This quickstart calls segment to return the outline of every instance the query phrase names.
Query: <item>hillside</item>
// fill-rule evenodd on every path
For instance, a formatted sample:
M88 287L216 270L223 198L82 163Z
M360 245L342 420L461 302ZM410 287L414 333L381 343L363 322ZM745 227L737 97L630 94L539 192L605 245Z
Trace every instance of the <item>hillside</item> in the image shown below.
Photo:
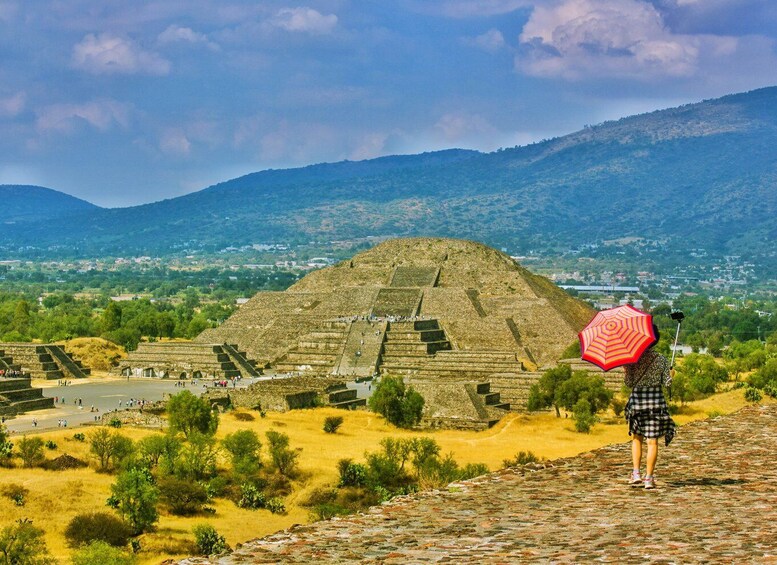
M100 210L97 206L64 193L47 188L37 186L21 185L0 185L0 201L2 205L0 209L0 224L11 224L23 222L33 222L61 217L79 213Z
M186 196L137 207L83 212L66 225L52 226L44 222L28 223L23 230L0 229L0 245L69 246L84 254L133 253L163 254L183 249L213 250L259 242L295 242L343 240L369 235L454 237L474 239L518 252L534 249L550 250L622 237L637 237L659 242L666 253L682 256L695 247L719 254L737 254L755 258L774 270L772 247L777 227L777 86L604 123L563 137L487 154L456 150L420 155L318 165L299 169L262 172L235 179Z

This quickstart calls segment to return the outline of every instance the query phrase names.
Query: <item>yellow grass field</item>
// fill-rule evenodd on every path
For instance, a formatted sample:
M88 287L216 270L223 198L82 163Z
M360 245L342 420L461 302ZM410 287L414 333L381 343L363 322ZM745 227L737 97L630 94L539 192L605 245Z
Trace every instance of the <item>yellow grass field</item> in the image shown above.
M238 421L232 413L222 414L218 434L219 439L239 429L254 429L264 441L264 432L273 429L289 434L292 447L302 448L300 459L301 478L294 482L294 492L285 499L288 515L274 515L265 510L243 510L230 501L220 499L214 504L216 515L184 518L161 513L157 531L141 536L140 563L158 563L169 557L181 557L195 552L191 530L196 523L211 523L233 545L310 520L308 510L298 505L312 489L337 482L336 464L342 457L361 461L365 452L377 450L381 439L387 437L407 437L423 435L434 438L441 446L444 453L452 452L459 463L486 463L491 470L500 468L504 459L510 458L520 451L530 451L539 456L551 459L570 456L609 444L628 441L627 429L622 420L611 415L595 426L590 434L575 433L572 419L558 418L549 413L528 415L510 414L494 427L482 432L445 430L422 432L400 430L386 424L382 418L366 411L345 412L327 408L268 414L251 422ZM70 551L62 533L74 514L97 510L108 510L104 504L115 476L97 473L91 468L58 472L39 469L0 469L0 487L15 482L30 490L26 505L18 508L8 497L0 496L0 526L26 516L47 532L46 539L50 551L61 562L68 563ZM745 404L741 389L719 394L687 406L675 419L680 425L712 414L733 412ZM88 442L74 441L73 434L78 431L89 434L89 428L52 431L40 434L44 440L53 440L58 446L56 450L46 450L50 459L65 453L89 461ZM322 429L324 418L333 415L344 416L344 422L337 434L325 434ZM124 427L121 432L137 440L152 432Z

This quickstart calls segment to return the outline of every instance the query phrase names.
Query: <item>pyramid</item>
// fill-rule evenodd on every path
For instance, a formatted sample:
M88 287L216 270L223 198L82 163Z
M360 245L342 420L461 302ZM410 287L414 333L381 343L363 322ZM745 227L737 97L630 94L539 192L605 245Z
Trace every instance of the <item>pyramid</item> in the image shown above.
M284 292L259 292L218 328L208 329L194 340L203 343L234 343L260 366L301 373L357 376L389 372L414 376L461 376L472 382L492 374L514 373L554 364L594 313L587 305L571 297L543 277L531 273L507 255L482 244L464 240L433 238L392 239L331 267L312 272Z

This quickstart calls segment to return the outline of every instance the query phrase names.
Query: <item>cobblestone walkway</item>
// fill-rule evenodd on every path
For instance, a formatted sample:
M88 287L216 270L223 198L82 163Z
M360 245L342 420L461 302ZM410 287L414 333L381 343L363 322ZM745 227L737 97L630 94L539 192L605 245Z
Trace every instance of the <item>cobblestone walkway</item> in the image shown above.
M734 415L683 425L671 447L661 449L655 492L624 485L630 469L629 444L613 445L572 458L556 460L539 469L521 468L498 471L486 477L453 485L449 489L396 499L364 514L294 528L245 544L231 555L212 561L193 557L184 563L335 563L346 562L379 563L591 563L777 563L777 405L747 407Z

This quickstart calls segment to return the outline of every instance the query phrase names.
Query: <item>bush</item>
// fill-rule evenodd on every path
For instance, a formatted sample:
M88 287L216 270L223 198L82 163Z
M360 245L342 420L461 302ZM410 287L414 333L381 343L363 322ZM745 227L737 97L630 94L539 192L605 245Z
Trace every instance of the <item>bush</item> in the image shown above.
M338 486L343 487L360 487L365 485L367 481L367 468L361 464L354 463L349 459L341 459L338 463L338 467L340 479Z
M266 501L265 508L274 514L285 514L286 510L284 502L280 498L276 497L272 497Z
M204 505L208 500L208 495L204 486L194 481L183 480L172 477L167 477L159 481L159 485L160 497L162 501L168 508L172 514L180 516L190 516L201 512Z
M342 424L345 419L341 416L330 416L325 419L323 427L324 432L332 434L336 433Z
M521 466L530 463L539 462L540 458L530 451L520 451L511 459L507 459L503 460L503 466L508 467Z
M133 454L134 446L131 439L122 435L117 431L110 431L102 426L90 434L90 452L97 458L98 464L98 471L105 472L112 471L119 467L122 462Z
M214 527L208 524L200 524L194 526L193 531L195 542L200 553L204 555L212 555L224 553L230 549L226 542L224 536L218 534Z
M34 437L30 438L24 437L17 442L18 455L22 459L24 467L28 468L40 465L46 459L43 452L44 442L40 437Z
M767 385L765 385L763 389L764 393L769 396L773 398L777 398L777 386Z
M611 406L615 415L615 416L619 417L623 414L625 407L627 403L627 400L621 396L617 395L612 398L611 402Z
M240 430L228 435L222 441L223 447L230 453L233 470L238 474L249 475L257 472L261 466L260 452L261 446L258 435L253 430Z
M5 485L2 489L2 494L13 501L16 506L24 506L26 497L29 493L28 489L21 485L13 483Z
M575 427L578 432L583 433L589 433L596 420L595 416L592 410L591 405L586 398L582 398L573 406L573 414L575 422Z
M115 428L121 428L122 426L122 420L115 416L113 417L112 417L108 423L109 426Z
M0 556L2 556L2 563L12 565L46 565L54 562L47 550L43 529L35 527L29 519L21 519L3 528L0 532Z
M130 526L114 514L107 512L90 512L92 513L77 514L71 519L65 529L65 537L71 546L79 546L88 544L95 541L103 542L115 547L125 547L132 533Z
M171 397L167 404L168 419L171 433L180 432L188 439L192 433L196 432L200 434L212 436L217 430L219 421L218 414L213 411L207 399L199 397L186 390Z
M139 534L149 529L158 519L156 504L159 495L159 491L154 485L148 472L140 469L129 469L118 476L115 484L111 486L111 496L107 503L116 508L129 524L134 534Z
M84 442L86 439L86 438L85 434L78 432L80 433L76 433L73 435L73 439L80 442Z
M137 562L134 555L102 541L94 541L74 552L72 559L72 565L133 565Z
M299 451L290 449L289 446L289 436L283 433L271 430L265 433L268 440L270 454L274 467L280 474L292 478L296 473Z
M54 441L50 440L47 440L45 443L45 447L50 450L55 450L57 449L57 445Z
M370 409L374 412L382 414L389 422L399 427L408 428L417 424L421 420L424 404L424 398L411 387L406 387L402 378L398 377L384 376L377 384L368 402Z
M238 507L250 509L256 509L265 508L266 500L264 493L253 483L243 483L241 486L241 497L237 503Z
M254 415L251 414L246 412L236 412L232 414L234 418L239 421L254 421L255 419Z
M762 393L756 388L752 387L748 387L744 393L744 398L749 402L757 403L762 400Z

